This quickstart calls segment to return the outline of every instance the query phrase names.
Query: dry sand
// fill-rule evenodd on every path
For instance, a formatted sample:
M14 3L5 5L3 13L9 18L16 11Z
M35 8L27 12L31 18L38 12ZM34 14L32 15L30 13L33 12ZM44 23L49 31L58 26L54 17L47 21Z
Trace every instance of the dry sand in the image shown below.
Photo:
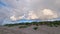
M36 30L35 30L32 28L36 26L31 26L27 28L23 28L19 29L18 26L14 27L0 27L0 34L60 34L60 26L58 27L50 27L43 25L41 26L37 26L40 27Z
M26 34L20 30L10 28L6 27L0 27L0 34Z

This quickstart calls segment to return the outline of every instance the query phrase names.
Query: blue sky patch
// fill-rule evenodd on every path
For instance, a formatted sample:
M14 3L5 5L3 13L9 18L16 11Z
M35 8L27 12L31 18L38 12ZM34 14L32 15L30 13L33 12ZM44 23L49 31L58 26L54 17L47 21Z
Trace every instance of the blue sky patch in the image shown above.
M0 7L5 6L6 6L6 4L0 1Z

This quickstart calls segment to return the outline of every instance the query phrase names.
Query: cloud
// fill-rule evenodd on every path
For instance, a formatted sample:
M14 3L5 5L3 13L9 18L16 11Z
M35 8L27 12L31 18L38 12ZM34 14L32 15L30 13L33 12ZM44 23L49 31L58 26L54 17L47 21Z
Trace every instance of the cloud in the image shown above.
M44 20L49 19L58 18L59 17L53 10L49 9L45 9L41 10L38 14L33 11L29 11L27 14L25 12L24 15L16 17L16 14L14 17L14 15L9 18L13 20L25 19L40 19ZM36 10L36 12L37 12L37 11ZM40 15L40 13L41 13L41 14Z
M4 23L2 22L6 20L5 19L11 20L15 20L26 19L37 19L44 20L51 19L60 18L60 0L0 0L0 22ZM1 19L2 19L2 20L1 21Z
M16 20L16 17L15 16L11 16L10 19L12 20Z
M58 18L58 15L53 11L49 9L43 9L42 12L42 19L49 19Z
M30 20L31 19L38 19L38 16L36 14L35 15L33 11L28 11L30 12L26 14L28 15L25 14L21 16L16 17L16 14L14 17L14 15L9 18L14 21L15 20L26 19Z
M38 19L38 17L33 11L29 11L27 19Z

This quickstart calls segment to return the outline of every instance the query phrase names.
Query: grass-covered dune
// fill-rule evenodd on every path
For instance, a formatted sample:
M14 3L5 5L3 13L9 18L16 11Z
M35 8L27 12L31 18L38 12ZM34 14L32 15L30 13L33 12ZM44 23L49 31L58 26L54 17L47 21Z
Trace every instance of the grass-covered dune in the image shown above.
M52 26L50 27L55 26L56 26L56 27L60 25L60 21L44 21L40 22L33 22L29 23L29 22L24 23L20 23L12 24L6 24L3 26L9 26L9 27L13 26L22 25L30 25L28 26L33 25L37 25L35 26L43 25Z

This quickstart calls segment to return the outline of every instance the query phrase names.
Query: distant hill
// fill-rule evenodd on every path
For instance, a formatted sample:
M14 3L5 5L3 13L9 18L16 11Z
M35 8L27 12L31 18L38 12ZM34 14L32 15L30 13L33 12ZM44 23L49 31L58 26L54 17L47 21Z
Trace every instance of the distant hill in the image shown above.
M10 20L6 20L3 24L10 24L19 23L23 23L30 22L28 23L33 22L39 22L50 21L50 22L55 21L60 21L60 20L46 20L34 19L26 20L28 19L21 19L19 20L14 21Z
M28 23L33 22L39 22L41 20L37 19L33 19L29 20L25 19L21 19L19 20L14 21L10 20L5 20L3 24L10 24L19 23L23 23L30 22Z

